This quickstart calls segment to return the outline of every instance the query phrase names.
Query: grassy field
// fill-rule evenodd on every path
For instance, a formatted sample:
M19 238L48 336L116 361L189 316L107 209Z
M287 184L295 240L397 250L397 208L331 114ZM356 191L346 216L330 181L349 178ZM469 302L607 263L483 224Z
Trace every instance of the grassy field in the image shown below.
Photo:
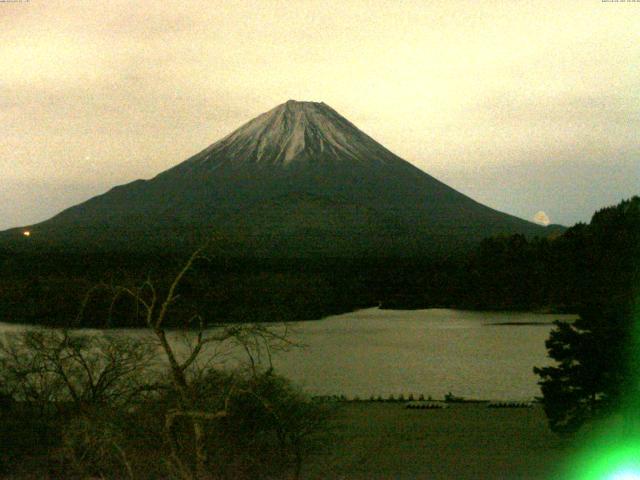
M305 479L542 479L562 478L557 472L572 449L571 443L548 430L542 407L493 409L483 404L449 404L448 408L437 410L406 410L401 403L352 402L343 404L334 423L333 442L329 452L310 458L303 472Z

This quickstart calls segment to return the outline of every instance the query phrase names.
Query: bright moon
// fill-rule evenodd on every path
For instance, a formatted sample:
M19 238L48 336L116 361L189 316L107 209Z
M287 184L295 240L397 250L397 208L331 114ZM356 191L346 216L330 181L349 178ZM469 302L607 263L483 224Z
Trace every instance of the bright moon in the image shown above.
M542 225L546 226L550 224L550 220L547 214L543 211L539 211L534 215L533 220L534 222Z

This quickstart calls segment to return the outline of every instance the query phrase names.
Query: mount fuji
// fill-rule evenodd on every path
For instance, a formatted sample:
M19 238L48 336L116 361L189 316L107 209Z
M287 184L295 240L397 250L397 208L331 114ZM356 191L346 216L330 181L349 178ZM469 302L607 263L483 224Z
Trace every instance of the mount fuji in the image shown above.
M0 233L0 240L19 246L32 245L107 250L183 250L192 248L213 235L233 254L269 257L342 256L402 256L441 254L470 247L487 236L519 233L529 236L548 236L553 230L489 208L453 189L402 159L371 138L326 104L291 100L259 116L197 154L149 180L138 180L118 187L65 210L45 222Z

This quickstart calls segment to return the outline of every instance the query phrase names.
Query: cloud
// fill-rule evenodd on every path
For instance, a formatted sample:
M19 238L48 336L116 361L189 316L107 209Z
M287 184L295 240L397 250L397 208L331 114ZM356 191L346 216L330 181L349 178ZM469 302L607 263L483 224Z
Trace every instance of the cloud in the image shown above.
M534 215L533 220L534 222L542 225L546 226L550 224L550 220L547 214L543 211L539 211Z

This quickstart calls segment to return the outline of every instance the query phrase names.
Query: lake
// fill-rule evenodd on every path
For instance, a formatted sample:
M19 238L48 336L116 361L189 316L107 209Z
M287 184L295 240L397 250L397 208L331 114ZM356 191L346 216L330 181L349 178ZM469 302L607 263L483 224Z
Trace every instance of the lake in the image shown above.
M402 311L373 308L330 317L319 321L294 324L295 337L308 346L276 357L274 364L284 374L295 380L309 391L325 394L342 394L359 397L418 394L440 399L448 392L468 398L522 400L539 396L538 377L532 373L533 366L550 365L544 344L552 327L551 322L556 319L570 320L577 316L566 315L502 312L481 312L440 309Z
M289 324L291 339L304 346L275 354L273 361L275 368L311 393L322 395L343 394L349 397L367 398L371 396L426 395L440 400L447 392L467 398L502 400L529 400L541 394L532 367L550 364L544 344L552 327L551 322L556 319L569 320L577 317L572 315L501 312L484 312L437 309L403 311L372 308L329 317L316 321L294 322ZM25 327L0 323L0 332L18 330ZM121 334L146 335L144 330L120 330Z

